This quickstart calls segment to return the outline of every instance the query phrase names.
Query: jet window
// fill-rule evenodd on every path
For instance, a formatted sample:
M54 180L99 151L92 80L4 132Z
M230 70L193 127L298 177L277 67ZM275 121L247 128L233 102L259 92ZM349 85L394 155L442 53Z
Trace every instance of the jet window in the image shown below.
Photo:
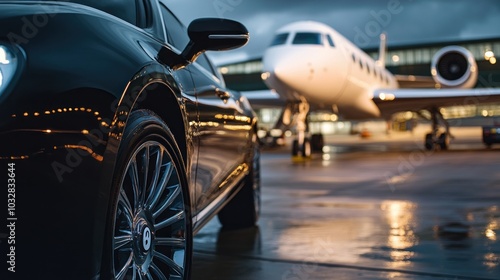
M289 35L288 33L282 33L284 34L279 34L275 36L271 44L271 46L281 45L285 44Z
M322 45L322 37L320 33L315 33L304 32L300 33L297 33L294 38L293 40L293 44L296 45L306 44L313 45Z
M330 35L327 35L327 40L329 44L331 47L335 47L335 45L333 41L333 40Z

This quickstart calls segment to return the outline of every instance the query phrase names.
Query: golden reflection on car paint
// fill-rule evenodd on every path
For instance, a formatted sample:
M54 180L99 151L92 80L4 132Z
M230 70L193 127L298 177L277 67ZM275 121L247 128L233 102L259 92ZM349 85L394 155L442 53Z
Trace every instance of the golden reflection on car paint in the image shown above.
M231 182L236 178L245 173L249 170L249 166L245 163L238 165L238 167L234 169L224 181L219 185L219 189L223 189Z
M222 114L216 114L215 117L216 119L231 120L235 120L247 123L251 123L252 122L252 118L245 116L238 116Z
M0 157L0 160L25 160L29 159L29 156L27 155L24 155L20 156L8 156Z
M91 113L100 123L101 126L106 127L111 125L104 121L103 122L99 112L94 110L90 108L80 107L69 108L64 107L62 108L57 108L31 112L23 112L22 115L24 117L42 117L60 113L81 112ZM93 150L86 146L80 145L65 145L64 148L69 149L78 149L83 150L89 153L92 157L98 161L103 161L103 156L96 153ZM0 157L0 159L20 160L24 160L29 159L29 155L12 155L8 156ZM61 131L49 129L44 129L40 130L32 130L47 134L58 133L68 133L68 131ZM90 134L88 129L81 129L80 133L86 135ZM13 118L17 118L18 114L12 114L11 117ZM124 126L124 122L120 122L117 126ZM54 150L58 149L54 146Z
M385 212L385 215L390 227L387 244L391 251L390 252L391 261L390 266L393 268L402 268L410 264L410 262L415 253L410 249L414 246L418 244L418 238L415 234L415 221L414 212L417 207L416 204L406 201L383 201L380 208Z
M49 109L31 112L23 112L21 115L24 117L42 117L45 115L50 115L59 113L80 112L84 112L91 113L95 116L98 121L101 121L100 113L90 108L80 107L81 108L76 107L74 108L59 108ZM11 117L13 118L17 118L19 114L12 114ZM39 112L43 112L43 114L41 113Z
M231 125L225 124L223 125L224 129L234 131L242 130L247 131L251 130L253 128L249 125Z
M64 145L64 148L67 149L73 149L78 150L78 149L82 150L86 152L90 155L96 160L102 162L103 160L103 156L96 153L90 148L86 146L82 145Z

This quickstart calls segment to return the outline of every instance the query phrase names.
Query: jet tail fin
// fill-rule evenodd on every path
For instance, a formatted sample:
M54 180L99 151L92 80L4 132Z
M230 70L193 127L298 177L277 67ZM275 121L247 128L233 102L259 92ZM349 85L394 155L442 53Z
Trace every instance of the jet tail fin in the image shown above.
M379 54L377 62L376 62L380 67L385 68L385 61L386 57L387 45L386 41L387 37L385 33L381 33L380 36L380 41Z

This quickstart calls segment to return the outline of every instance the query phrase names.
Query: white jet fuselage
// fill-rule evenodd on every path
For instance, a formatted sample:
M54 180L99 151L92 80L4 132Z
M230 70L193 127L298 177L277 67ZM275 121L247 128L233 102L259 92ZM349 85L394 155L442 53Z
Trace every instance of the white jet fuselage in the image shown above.
M263 58L265 83L279 94L281 98L292 102L304 99L311 105L321 108L330 108L334 106L346 117L350 119L358 119L380 117L380 111L373 101L373 92L377 89L394 89L398 87L398 83L392 74L383 67L379 66L374 60L333 29L323 24L311 22L302 22L289 25L277 31L277 35L288 34L286 40L267 49ZM317 40L313 40L305 43L295 39L299 33L304 37L316 35Z

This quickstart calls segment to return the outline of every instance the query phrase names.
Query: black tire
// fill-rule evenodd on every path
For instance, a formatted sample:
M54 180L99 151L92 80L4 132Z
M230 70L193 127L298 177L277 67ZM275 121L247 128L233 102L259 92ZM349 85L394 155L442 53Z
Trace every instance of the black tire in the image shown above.
M299 155L300 149L299 145L298 140L293 140L292 145L292 156L294 157Z
M103 260L103 279L169 279L174 276L178 279L190 279L192 248L192 230L189 197L185 168L175 139L166 125L157 115L149 111L139 110L130 115L119 149L114 177L109 214L107 220L108 227L106 236ZM138 277L141 272L142 278Z
M425 140L425 146L426 150L430 150L429 151L434 149L434 141L433 137L431 133L427 134L426 133Z
M442 133L439 137L438 142L441 149L442 150L448 150L449 146L449 137L447 133Z
M218 214L219 221L225 229L240 229L255 226L260 216L261 200L260 159L260 149L256 142L254 142L254 147L252 165L249 169L248 173L244 178L242 182L243 185L241 189L224 207Z
M309 138L305 138L304 141L304 142L301 148L301 153L302 157L306 158L311 157L312 152L311 143L311 142Z
M317 152L321 153L323 151L324 143L324 138L322 134L313 134L311 137L311 144L312 152Z

